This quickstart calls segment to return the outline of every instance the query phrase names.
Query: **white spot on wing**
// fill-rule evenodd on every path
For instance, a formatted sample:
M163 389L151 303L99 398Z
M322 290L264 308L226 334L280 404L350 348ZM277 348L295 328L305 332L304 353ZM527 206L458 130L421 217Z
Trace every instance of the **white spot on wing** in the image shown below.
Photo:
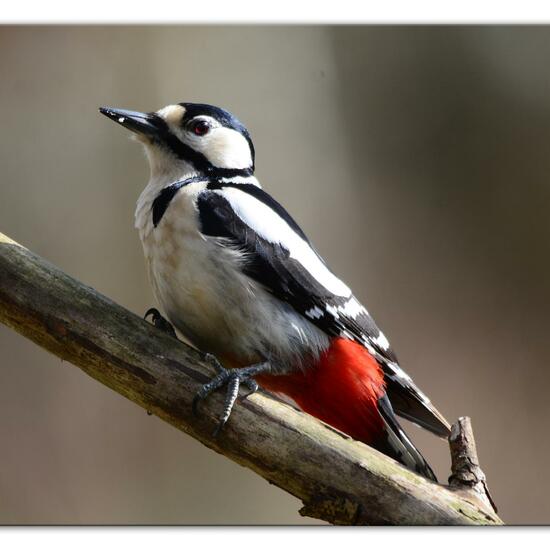
M368 349L367 350L373 357L377 358L378 356L377 352L368 344L367 344L364 346Z
M325 307L328 313L329 312L331 314L337 319L339 318L338 308L336 306L326 305Z
M320 318L323 314L323 312L319 307L315 306L314 307L306 311L305 313L308 317L316 319L316 318Z
M380 331L377 337L372 340L381 348L387 351L390 345L389 342L384 334Z
M405 371L402 370L396 363L390 362L389 361L385 364L394 372L393 377L398 378L412 384L412 380Z
M391 362L386 362L386 364L393 372L392 378L400 380L406 386L408 386L411 392L417 395L417 396L423 403L427 405L431 404L429 398L420 390L418 388L408 374L395 363Z
M343 314L356 319L359 314L366 312L365 308L359 303L355 297L351 297L343 306L338 307L339 311Z
M236 188L227 188L216 192L228 200L236 214L259 235L271 243L278 244L288 250L290 257L298 261L322 286L335 295L347 297L351 295L351 290L329 270L305 240L301 237L290 227L286 221L270 208L259 200Z

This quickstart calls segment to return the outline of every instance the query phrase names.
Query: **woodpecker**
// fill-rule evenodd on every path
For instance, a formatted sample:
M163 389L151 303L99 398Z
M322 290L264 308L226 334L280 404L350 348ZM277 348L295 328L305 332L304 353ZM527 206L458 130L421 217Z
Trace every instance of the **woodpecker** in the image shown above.
M178 103L147 113L102 107L99 112L133 132L144 147L150 166L150 180L137 201L134 221L142 243L152 290L168 321L156 310L151 310L159 326L173 325L193 346L217 358L218 374L197 393L193 410L214 390L226 386L225 406L216 434L228 420L241 383L254 392L259 384L267 390L289 397L304 411L371 446L431 480L437 480L431 468L398 423L396 413L441 437L449 436L449 424L400 366L389 342L348 286L332 273L295 220L275 199L263 190L255 176L255 150L249 131L228 111L208 104Z

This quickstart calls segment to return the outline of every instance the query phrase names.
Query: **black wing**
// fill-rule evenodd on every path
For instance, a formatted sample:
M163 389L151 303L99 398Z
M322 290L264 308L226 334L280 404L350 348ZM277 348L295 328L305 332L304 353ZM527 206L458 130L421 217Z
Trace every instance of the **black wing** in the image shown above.
M443 437L447 437L449 433L449 424L399 366L395 354L367 311L351 293L349 289L330 272L303 232L282 206L260 188L250 184L229 184L209 184L208 188L199 195L197 201L202 233L207 236L227 240L244 251L248 260L244 268L245 272L275 296L291 305L296 310L329 335L350 338L366 346L380 364L385 374L387 394L396 413Z

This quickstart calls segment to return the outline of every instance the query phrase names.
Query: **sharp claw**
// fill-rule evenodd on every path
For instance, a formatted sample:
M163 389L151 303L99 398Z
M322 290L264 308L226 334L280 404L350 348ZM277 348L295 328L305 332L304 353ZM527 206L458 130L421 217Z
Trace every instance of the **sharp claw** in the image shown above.
M146 312L143 318L145 320L147 320L147 318L150 314L152 317L153 325L154 323L156 318L157 320L160 316L160 315L159 311L155 308L149 308Z
M213 438L217 438L221 432L226 423L226 420L221 420L223 421L220 421L215 429L212 433Z
M225 424L229 418L235 402L237 398L240 384L240 379L238 374L232 374L228 382L228 386L225 399L224 406L224 410L221 418L219 422L218 426L215 431L215 435L219 434Z
M248 392L243 395L243 399L245 399L256 392L259 388L259 386L256 381L252 379L250 379L243 381L243 384L246 385L249 390Z
M192 411L195 416L199 416L198 406L200 402L206 398L211 393L220 387L227 379L230 375L223 367L219 367L223 370L209 382L201 387L195 396L192 403Z
M211 362L219 373L208 383L202 386L195 396L192 403L192 411L195 416L199 417L198 404L214 391L226 383L228 384L224 406L224 409L219 422L213 433L213 437L217 437L225 425L231 414L235 402L238 396L239 387L241 383L247 386L251 390L243 397L247 397L259 389L259 387L256 381L251 377L270 369L269 364L261 364L230 371L222 367L218 360L212 354L206 354L205 359Z
M177 339L177 336L173 326L164 318L156 308L149 308L146 312L144 316L144 320L147 320L147 316L151 316L152 324L157 328L161 330L171 336Z
M251 393L258 391L259 387L258 383L253 379L251 378L249 379L248 379L243 382L251 391Z

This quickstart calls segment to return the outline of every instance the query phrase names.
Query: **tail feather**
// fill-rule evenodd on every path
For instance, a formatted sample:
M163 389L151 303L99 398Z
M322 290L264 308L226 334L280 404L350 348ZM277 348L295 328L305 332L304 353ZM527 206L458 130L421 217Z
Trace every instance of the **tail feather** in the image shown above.
M431 480L437 482L437 479L432 469L422 455L407 436L399 424L387 395L385 395L378 400L378 408L381 416L384 422L385 432L387 438L385 444L379 444L379 447L384 447L383 451L390 456L402 464Z
M436 480L434 473L399 425L385 390L384 376L380 365L365 347L354 341L342 338L334 338L328 350L319 357L315 364L304 370L298 369L288 374L274 375L262 375L255 378L266 389L288 396L305 411L348 434L355 439L370 445L431 480Z
M392 403L394 412L400 416L424 428L438 436L446 439L450 434L450 425L440 412L436 409L430 401L414 384L410 379L403 377L396 379L386 377L386 389L388 396Z

